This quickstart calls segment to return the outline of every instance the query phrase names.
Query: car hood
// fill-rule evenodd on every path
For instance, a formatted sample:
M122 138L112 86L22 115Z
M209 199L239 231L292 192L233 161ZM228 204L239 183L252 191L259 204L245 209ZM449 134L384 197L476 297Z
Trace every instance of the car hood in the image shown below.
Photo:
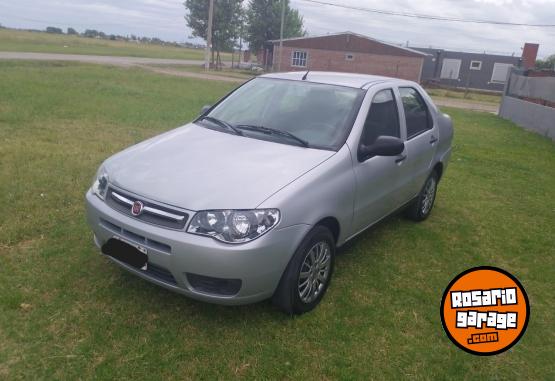
M332 156L336 152L294 146L244 137L208 129L194 124L188 124L133 146L113 156L104 163L111 183L123 189L153 200L191 210L218 209L247 209L256 207L274 193Z

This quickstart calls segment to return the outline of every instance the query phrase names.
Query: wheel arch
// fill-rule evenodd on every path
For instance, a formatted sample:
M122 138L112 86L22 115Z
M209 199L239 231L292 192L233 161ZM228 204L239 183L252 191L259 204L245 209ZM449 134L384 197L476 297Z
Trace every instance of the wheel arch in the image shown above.
M339 237L341 231L341 227L338 219L332 216L328 216L328 217L323 218L316 223L315 226L325 226L331 231L335 241L336 246L337 245Z
M434 172L435 170L438 176L438 182L442 177L443 173L443 169L444 167L442 162L437 162L433 168Z

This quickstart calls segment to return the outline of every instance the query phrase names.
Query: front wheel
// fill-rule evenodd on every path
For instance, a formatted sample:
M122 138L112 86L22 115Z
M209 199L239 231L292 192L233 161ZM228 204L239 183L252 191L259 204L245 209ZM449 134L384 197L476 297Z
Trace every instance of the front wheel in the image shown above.
M406 208L406 216L415 221L423 221L429 216L433 207L437 191L438 177L437 171L433 170L427 179L421 191L415 200Z
M307 234L296 251L283 274L272 300L274 304L289 314L301 314L309 311L316 307L323 297L329 285L333 270L335 251L335 243L334 238L330 230L323 226L317 226Z

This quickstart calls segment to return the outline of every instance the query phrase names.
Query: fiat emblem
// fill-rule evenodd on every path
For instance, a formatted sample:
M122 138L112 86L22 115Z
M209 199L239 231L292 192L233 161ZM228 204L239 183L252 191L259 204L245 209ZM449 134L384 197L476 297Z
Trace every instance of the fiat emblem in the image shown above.
M136 216L140 215L142 211L144 206L142 202L138 201L135 201L132 206L131 211L132 215Z

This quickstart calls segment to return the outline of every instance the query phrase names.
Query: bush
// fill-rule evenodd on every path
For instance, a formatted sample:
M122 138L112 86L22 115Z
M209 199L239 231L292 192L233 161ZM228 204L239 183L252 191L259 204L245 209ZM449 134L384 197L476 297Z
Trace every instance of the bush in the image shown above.
M50 26L46 28L46 32L48 33L63 34L63 32L61 28L53 27Z

